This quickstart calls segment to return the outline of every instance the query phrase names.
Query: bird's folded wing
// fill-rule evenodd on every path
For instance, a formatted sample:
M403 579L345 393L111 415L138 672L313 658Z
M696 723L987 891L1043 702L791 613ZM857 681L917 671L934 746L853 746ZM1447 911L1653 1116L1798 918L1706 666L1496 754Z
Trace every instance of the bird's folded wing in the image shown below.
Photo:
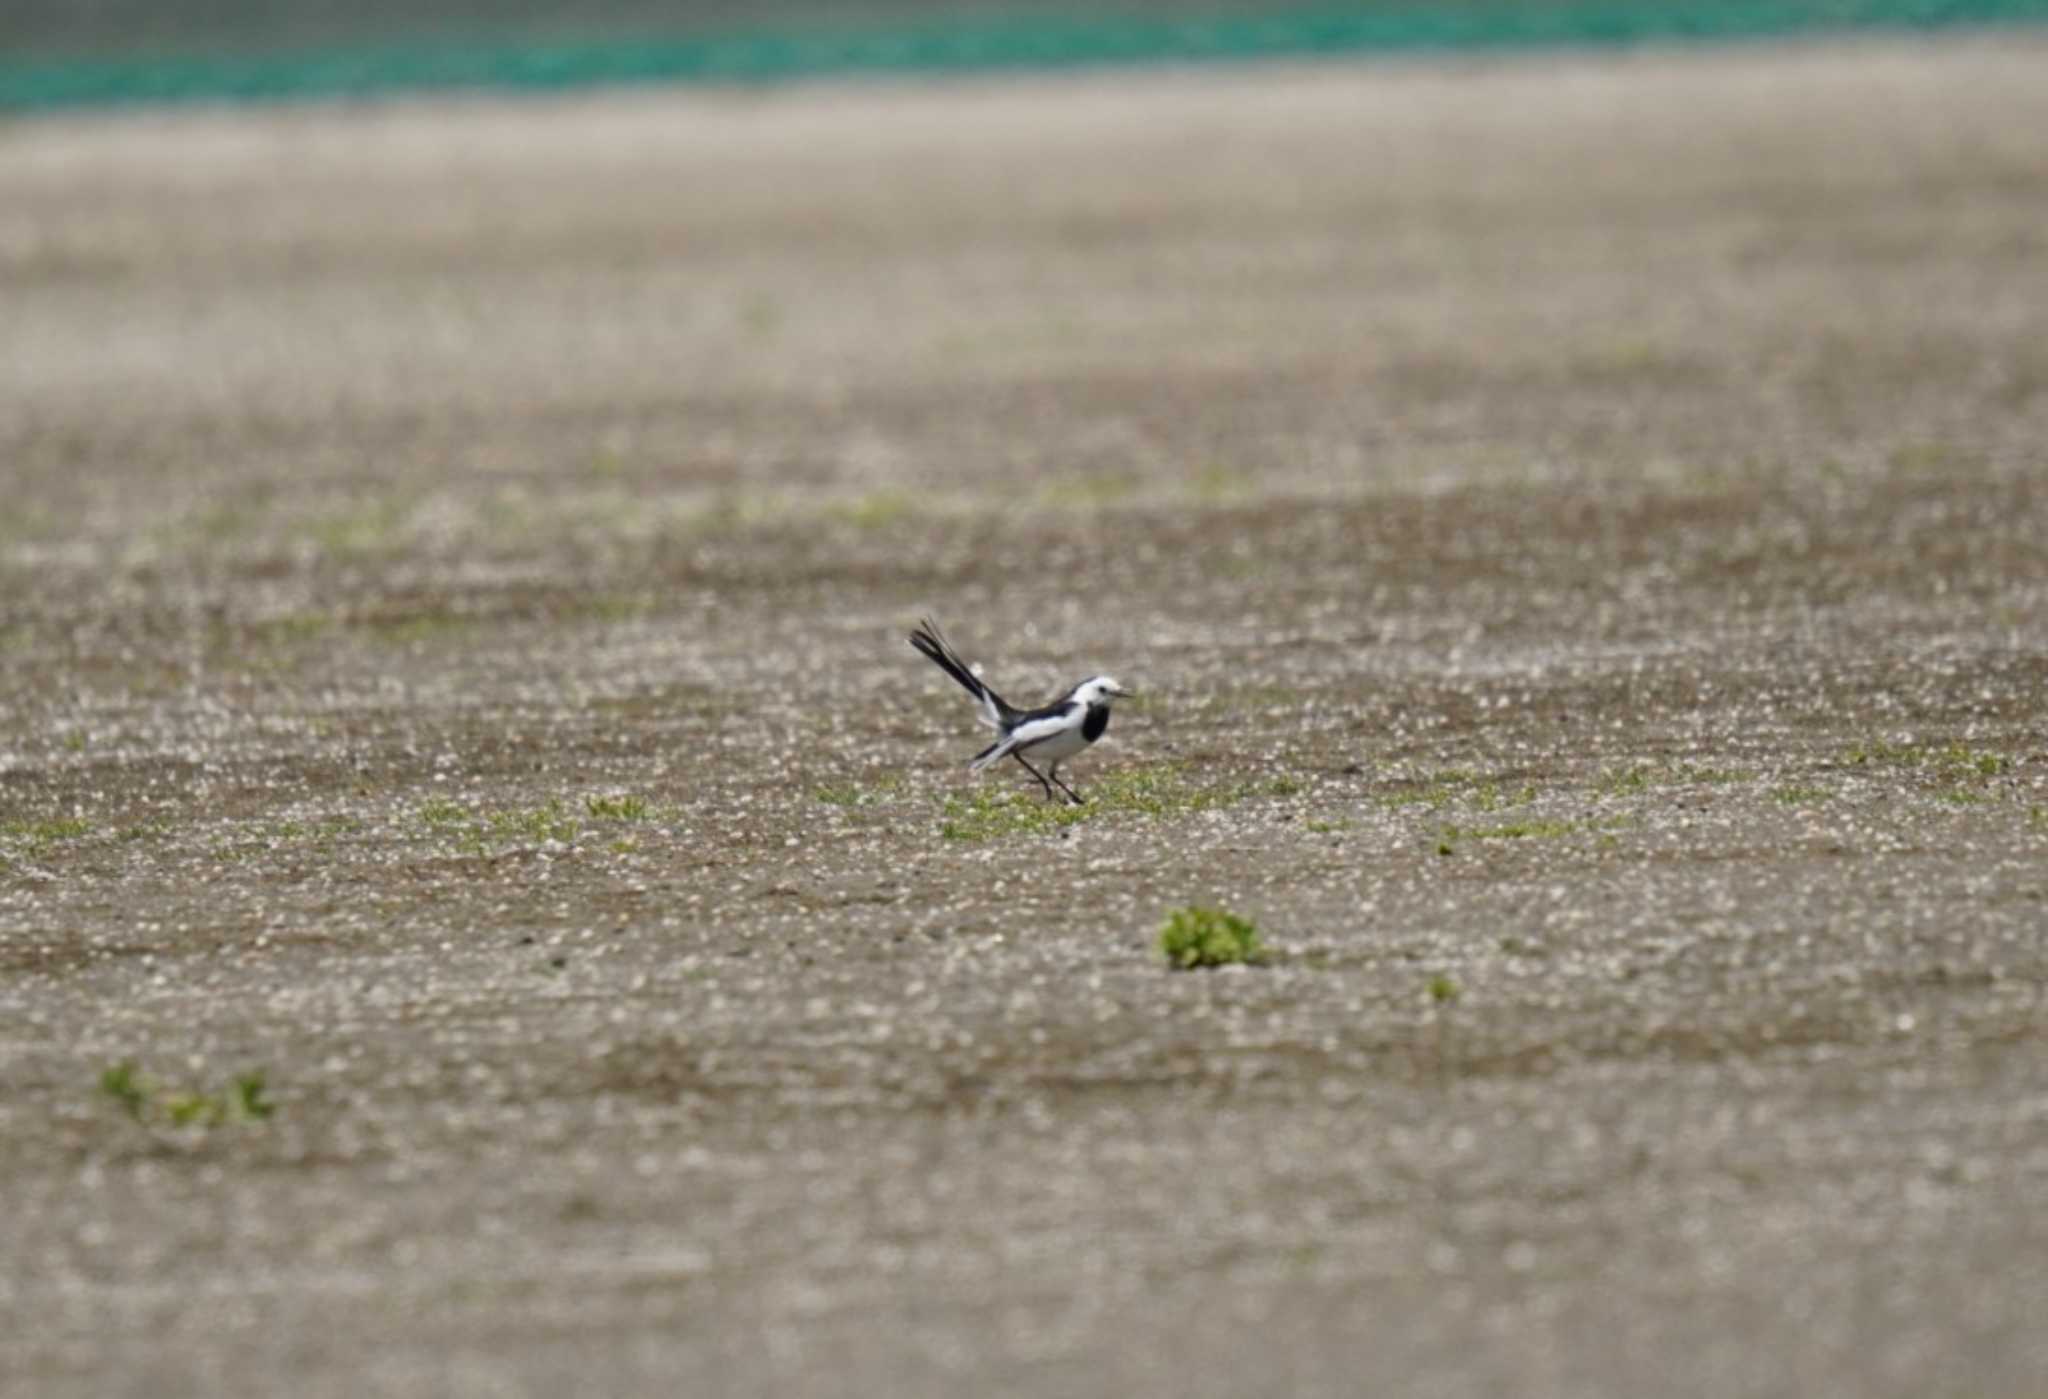
M1073 726L1075 720L1070 708L1055 714L1028 720L1011 730L1009 736L1013 747L1022 749L1069 731Z
M1008 731L1001 740L978 754L970 763L971 770L979 771L1007 757L1013 752L1024 752L1035 744L1041 743L1073 729L1075 722L1073 711L1079 706L1069 706L1066 710L1025 720Z

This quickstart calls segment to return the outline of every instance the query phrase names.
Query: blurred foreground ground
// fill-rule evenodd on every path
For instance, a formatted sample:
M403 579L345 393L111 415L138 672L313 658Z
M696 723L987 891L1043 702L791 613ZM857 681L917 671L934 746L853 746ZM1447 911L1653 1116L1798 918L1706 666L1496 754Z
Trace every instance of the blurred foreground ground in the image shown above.
M0 129L0 713L0 1377L19 1394L996 1394L2039 1395L2048 1359L2048 229L2048 44L2004 39L1420 68L1382 67L39 122ZM1148 694L1069 775L1099 800L1087 823L1045 831L1021 781L969 778L970 709L900 636L927 609L1015 700L1106 668ZM96 1083L121 1058L179 1089L264 1069L275 1115L212 1127L132 1123ZM1166 909L1198 900L1254 916L1280 954L1262 969L1169 975L1151 942Z

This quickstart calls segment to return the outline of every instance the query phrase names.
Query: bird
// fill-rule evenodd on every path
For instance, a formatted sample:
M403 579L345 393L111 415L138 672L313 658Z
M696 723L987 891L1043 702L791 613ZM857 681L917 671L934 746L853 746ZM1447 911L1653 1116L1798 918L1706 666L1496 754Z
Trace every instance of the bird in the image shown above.
M970 770L978 772L1012 757L1039 782L1048 801L1054 800L1055 785L1075 805L1085 804L1084 799L1057 775L1058 766L1096 742L1107 731L1113 700L1134 695L1107 674L1090 676L1044 707L1022 710L1010 705L967 666L928 617L909 636L910 644L967 690L979 702L981 721L997 730L999 738L970 759ZM1027 759L1027 754L1047 764L1043 773Z

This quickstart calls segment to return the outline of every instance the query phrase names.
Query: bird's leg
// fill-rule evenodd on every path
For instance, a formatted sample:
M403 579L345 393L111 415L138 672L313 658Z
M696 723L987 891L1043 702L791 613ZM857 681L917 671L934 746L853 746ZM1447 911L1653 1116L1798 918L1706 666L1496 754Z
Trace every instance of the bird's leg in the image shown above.
M1045 798L1049 801L1054 799L1051 786L1047 781L1046 777L1025 760L1021 754L1012 749L1011 756L1017 760L1030 774L1040 782L1044 790Z
M1071 799L1074 804L1081 805L1085 804L1085 800L1057 776L1057 763L1049 765L1048 774L1052 783L1057 785Z

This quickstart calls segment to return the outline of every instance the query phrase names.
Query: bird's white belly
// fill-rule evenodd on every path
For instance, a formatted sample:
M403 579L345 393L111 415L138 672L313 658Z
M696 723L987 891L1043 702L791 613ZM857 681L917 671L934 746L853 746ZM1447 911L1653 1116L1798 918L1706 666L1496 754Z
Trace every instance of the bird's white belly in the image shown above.
M1041 741L1026 746L1022 750L1028 758L1054 763L1061 761L1078 753L1089 745L1078 721L1061 732Z

